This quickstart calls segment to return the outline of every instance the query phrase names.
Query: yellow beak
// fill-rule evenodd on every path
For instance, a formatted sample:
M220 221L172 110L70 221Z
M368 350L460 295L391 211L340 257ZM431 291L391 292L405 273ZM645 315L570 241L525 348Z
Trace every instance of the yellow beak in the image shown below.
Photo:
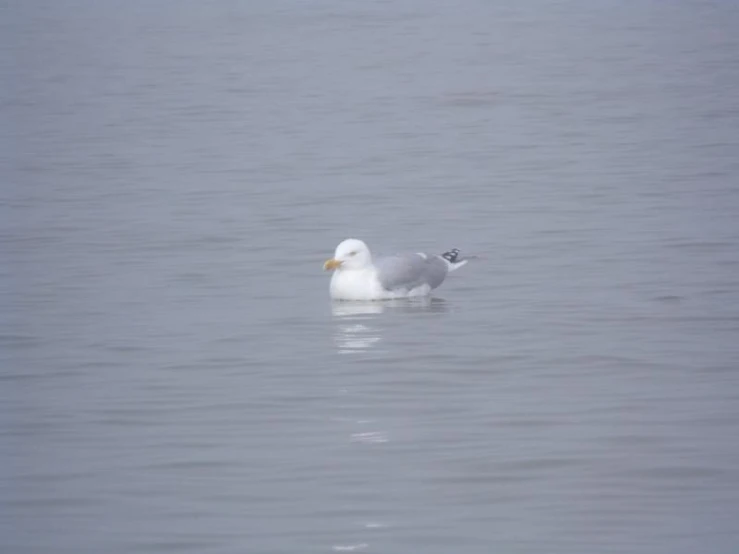
M327 270L332 270L336 269L341 266L342 262L333 258L328 260L324 263L324 270L329 271Z

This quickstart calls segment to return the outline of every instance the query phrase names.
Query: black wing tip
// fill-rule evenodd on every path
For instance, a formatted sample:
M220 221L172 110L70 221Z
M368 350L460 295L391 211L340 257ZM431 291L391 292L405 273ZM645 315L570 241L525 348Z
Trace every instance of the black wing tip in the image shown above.
M442 257L445 259L450 263L455 263L458 257L460 250L455 248L442 254Z

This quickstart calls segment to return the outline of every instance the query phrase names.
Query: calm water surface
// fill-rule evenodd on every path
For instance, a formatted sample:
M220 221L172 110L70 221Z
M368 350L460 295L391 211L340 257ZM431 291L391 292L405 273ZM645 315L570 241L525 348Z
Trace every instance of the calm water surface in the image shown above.
M0 272L0 551L11 553L469 553L736 553L739 543L739 11L733 2L440 1L350 2L336 0L257 2L41 0L9 3L0 9L1 123ZM461 249L481 258L452 275L431 302L331 304L322 262L347 235L365 239L376 252Z

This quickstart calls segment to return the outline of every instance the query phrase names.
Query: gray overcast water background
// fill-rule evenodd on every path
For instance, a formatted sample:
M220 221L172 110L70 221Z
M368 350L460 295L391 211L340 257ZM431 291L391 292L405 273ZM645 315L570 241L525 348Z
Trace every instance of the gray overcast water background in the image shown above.
M374 553L735 554L739 543L739 4L726 1L367 1L337 0L100 2L92 0L4 2L0 8L1 135L0 264L0 550L4 553ZM460 249L481 258L451 275L431 302L331 304L322 263L347 235L365 239L376 252Z

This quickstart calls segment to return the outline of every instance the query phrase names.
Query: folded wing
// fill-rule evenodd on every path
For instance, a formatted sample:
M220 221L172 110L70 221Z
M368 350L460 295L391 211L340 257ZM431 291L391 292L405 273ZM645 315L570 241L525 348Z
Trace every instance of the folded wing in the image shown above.
M435 255L417 254L406 254L384 258L377 261L378 278L383 288L390 291L399 290L411 290L424 284L429 285L431 289L438 287L444 280L448 272L448 263L440 257Z

